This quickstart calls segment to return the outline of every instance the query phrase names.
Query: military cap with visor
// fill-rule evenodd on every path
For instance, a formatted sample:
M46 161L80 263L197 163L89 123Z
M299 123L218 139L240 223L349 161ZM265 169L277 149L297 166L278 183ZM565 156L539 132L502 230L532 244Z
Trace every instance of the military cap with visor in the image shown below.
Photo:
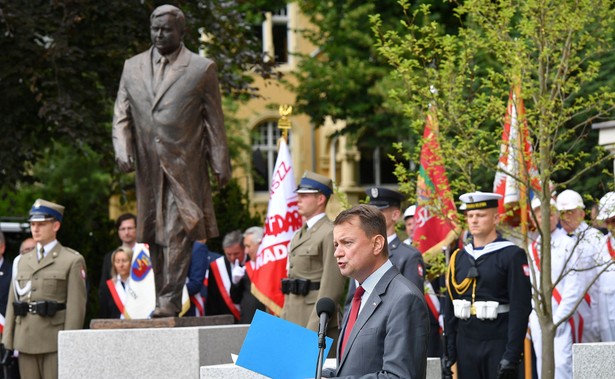
M48 201L41 199L37 199L34 203L30 210L29 215L28 221L32 222L36 222L56 220L61 222L63 218L64 206Z
M403 194L397 191L386 188L380 187L372 187L365 190L365 192L369 197L370 199L368 204L378 207L380 209L385 209L392 206L399 208L401 208L401 204L404 199L405 198Z
M331 179L322 175L309 171L305 171L295 192L300 193L316 193L320 192L328 198L333 192L333 184Z

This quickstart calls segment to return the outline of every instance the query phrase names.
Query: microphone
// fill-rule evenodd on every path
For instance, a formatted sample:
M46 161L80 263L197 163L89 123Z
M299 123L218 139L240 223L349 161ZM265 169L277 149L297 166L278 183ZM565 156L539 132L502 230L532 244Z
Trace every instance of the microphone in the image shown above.
M327 325L330 318L336 311L336 304L332 299L326 297L319 299L316 305L316 311L319 318L318 341L319 354L317 359L315 379L321 379L322 375L323 356L326 345L326 340L325 340Z
M319 299L316 305L316 311L319 318L318 341L318 347L321 348L325 346L325 338L328 322L331 317L336 311L336 305L334 301L330 298L326 297Z

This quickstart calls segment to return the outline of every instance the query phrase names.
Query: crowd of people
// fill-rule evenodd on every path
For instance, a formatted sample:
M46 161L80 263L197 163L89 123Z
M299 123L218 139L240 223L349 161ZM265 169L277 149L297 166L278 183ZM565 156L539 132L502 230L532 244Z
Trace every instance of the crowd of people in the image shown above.
M440 295L441 318L426 302L426 288L437 282L426 276L429 266L411 242L415 208L412 204L402 213L403 194L383 187L367 188L368 201L343 212L332 222L326 215L326 208L334 189L330 178L307 171L297 187L299 213L305 222L289 244L288 277L280 283L286 301L280 317L307 328L318 331L317 299L329 297L339 305L326 333L335 340L330 356L338 358L338 368L322 372L326 377L349 376L383 371L402 377L424 377L427 356L442 357L445 377L455 371L459 378L518 378L528 326L535 357L535 376L541 377L542 345L538 306L531 295L542 287L543 240L550 241L550 273L553 286L552 316L557 328L554 339L556 378L571 378L573 342L615 341L615 298L615 270L611 267L615 254L615 192L609 192L600 200L594 219L606 227L601 231L585 222L585 205L581 194L567 189L549 201L550 220L541 217L545 209L537 197L530 202L532 227L525 247L501 237L497 194L477 192L461 195L468 237L450 253L445 289ZM57 373L57 331L83 328L86 302L86 267L82 255L56 241L65 209L61 205L40 199L33 204L29 218L33 237L23 241L19 255L12 263L4 260L5 240L0 232L0 308L4 349L17 359L22 378L53 378ZM206 240L194 241L187 285L191 306L188 316L232 315L236 322L249 324L257 310L267 311L267 307L252 294L250 278L265 229L258 226L228 232L223 239L223 255L208 250ZM123 306L131 284L130 271L136 238L137 217L129 212L117 218L117 232L121 245L104 256L99 288L99 318L124 318ZM409 237L403 243L397 235L403 222Z

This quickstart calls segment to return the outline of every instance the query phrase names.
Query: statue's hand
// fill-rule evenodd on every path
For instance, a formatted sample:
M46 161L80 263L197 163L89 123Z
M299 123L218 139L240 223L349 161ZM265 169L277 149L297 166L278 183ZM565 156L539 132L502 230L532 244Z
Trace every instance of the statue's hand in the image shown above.
M128 155L128 160L124 160L117 158L116 161L118 167L121 172L126 173L130 172L134 170L133 161L132 157Z

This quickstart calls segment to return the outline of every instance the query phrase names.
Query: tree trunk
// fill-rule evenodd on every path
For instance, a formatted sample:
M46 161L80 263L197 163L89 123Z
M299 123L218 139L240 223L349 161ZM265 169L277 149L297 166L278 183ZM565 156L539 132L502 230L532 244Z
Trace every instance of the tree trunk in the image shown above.
M550 314L539 319L542 335L542 357L541 361L542 365L541 370L541 379L554 379L555 375L554 348L555 327L552 320L552 315Z

